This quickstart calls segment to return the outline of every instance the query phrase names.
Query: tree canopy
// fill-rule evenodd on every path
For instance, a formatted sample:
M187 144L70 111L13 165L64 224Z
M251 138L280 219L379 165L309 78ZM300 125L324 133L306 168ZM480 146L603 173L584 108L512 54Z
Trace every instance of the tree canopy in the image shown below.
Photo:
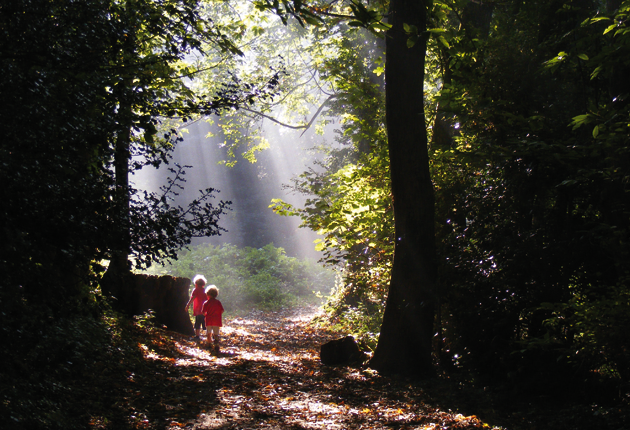
M67 267L77 267L77 275L85 276L91 270L99 271L100 260L110 258L124 240L136 264L146 266L156 259L171 256L194 236L219 234L217 220L227 203L209 204L214 190L206 190L188 207L173 206L172 197L185 180L182 166L172 167L172 178L159 195L140 195L129 183L129 175L146 164L158 165L168 161L169 151L181 137L167 119L185 120L195 114L220 113L273 95L279 72L270 72L261 85L246 83L227 75L216 91L194 92L186 84L184 78L193 76L197 71L183 61L185 56L204 47L236 55L241 53L194 1L139 2L95 1L77 3L70 2L44 3L10 2L2 7L2 29L10 36L4 39L2 47L2 92L4 100L2 118L6 133L2 143L3 216L3 264L8 273L3 280L14 287L20 286L35 298L41 295L43 286L51 279L62 282L69 277ZM129 228L127 240L120 237L120 225ZM85 282L71 279L70 284Z

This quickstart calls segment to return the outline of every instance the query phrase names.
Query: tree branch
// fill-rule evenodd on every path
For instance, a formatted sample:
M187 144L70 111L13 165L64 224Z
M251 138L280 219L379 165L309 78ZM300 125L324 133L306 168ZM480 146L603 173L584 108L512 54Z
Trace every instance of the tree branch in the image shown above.
M284 123L270 116L254 110L243 107L239 108L241 109L262 117L280 125L287 128L294 129L304 129L300 137L310 128L325 106L331 99L338 97L336 94L332 94L323 102L316 112L312 117L308 124L300 125L292 125Z

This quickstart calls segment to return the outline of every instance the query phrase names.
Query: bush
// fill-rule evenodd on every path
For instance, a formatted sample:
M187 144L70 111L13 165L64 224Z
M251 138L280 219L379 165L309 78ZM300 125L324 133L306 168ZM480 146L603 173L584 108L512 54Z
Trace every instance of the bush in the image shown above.
M248 309L253 307L269 309L291 306L301 303L319 303L321 295L328 295L334 285L335 275L332 270L324 268L315 262L287 256L283 248L277 248L272 243L258 249L249 247L241 248L228 244L217 246L202 244L180 253L177 260L163 266L154 266L146 272L153 274L193 278L198 273L203 274L210 284L216 285L220 290L219 298L227 311Z

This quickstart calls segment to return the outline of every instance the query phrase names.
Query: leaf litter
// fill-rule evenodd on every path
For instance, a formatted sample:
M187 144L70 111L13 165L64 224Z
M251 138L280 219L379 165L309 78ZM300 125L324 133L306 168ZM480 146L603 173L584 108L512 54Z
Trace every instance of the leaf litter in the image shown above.
M319 348L322 343L341 336L337 333L315 328L310 323L317 309L295 309L275 312L253 311L242 317L226 318L221 333L221 354L214 356L205 344L177 333L156 329L138 335L137 343L145 361L135 373L128 370L118 407L125 412L124 427L140 429L302 429L486 429L497 428L483 422L476 416L441 410L432 404L421 382L379 376L376 372L364 368L322 365L319 359ZM112 421L99 417L92 417L91 428L116 428Z

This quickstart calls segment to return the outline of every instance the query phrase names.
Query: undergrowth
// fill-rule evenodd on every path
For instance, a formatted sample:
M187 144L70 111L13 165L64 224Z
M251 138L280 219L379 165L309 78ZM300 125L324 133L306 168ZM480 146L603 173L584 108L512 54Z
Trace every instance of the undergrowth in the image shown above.
M203 244L180 253L177 260L163 266L159 265L151 267L146 273L150 274L192 278L197 274L202 274L208 279L208 284L217 286L220 292L219 298L226 309L235 311L254 307L269 310L291 307L301 304L321 304L321 297L328 294L334 285L336 273L323 267L314 261L287 256L283 248L279 248L269 244L261 248L241 248L228 244L215 247L209 244Z
M27 318L22 318L23 329L14 332L5 339L0 378L1 396L0 417L2 429L84 429L98 422L112 428L124 428L127 415L121 402L121 388L126 383L128 375L145 363L136 341L140 328L135 326L133 321L122 317L105 306L101 309L85 312L69 312L61 318L47 318L45 309L32 310Z

